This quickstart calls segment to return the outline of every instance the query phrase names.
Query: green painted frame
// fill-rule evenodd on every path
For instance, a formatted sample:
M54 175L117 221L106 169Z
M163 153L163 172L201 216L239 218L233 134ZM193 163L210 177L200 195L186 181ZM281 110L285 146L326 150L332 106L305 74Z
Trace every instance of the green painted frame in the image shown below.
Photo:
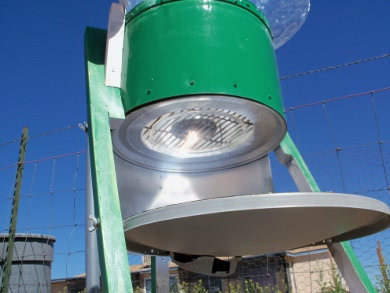
M105 30L87 27L85 33L85 51L87 90L88 128L89 145L90 149L91 175L96 215L99 222L97 230L99 255L103 292L133 292L125 242L116 177L109 122L109 117L123 118L124 114L119 89L105 86L104 81L104 69L106 42L107 31Z

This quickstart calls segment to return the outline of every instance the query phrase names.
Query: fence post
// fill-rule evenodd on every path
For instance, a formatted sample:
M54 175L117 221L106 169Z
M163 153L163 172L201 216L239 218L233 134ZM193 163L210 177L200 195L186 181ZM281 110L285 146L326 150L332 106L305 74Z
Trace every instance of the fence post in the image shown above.
M1 286L0 293L7 293L8 291L13 256L15 237L17 224L19 204L20 200L20 194L23 174L26 149L28 137L28 128L24 127L22 132L22 136L20 146L18 162L14 190L12 210L10 222L9 235L8 245L6 251L6 257L3 269L3 273Z

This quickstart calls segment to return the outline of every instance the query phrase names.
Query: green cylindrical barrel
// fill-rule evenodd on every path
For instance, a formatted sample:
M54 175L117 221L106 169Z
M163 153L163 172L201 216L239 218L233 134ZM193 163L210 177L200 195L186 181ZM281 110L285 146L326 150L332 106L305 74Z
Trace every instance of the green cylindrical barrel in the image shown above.
M163 99L199 95L223 95L240 97L262 103L277 111L284 118L283 107L275 56L270 31L264 16L248 1L217 1L181 0L164 2L148 1L143 2L126 15L121 91L125 113L139 106Z

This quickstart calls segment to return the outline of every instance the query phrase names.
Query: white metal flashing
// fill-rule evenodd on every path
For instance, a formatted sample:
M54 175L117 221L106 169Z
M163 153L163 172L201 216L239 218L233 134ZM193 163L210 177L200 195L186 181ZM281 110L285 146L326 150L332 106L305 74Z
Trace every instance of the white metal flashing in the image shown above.
M122 60L122 56L124 36L125 16L125 8L122 4L116 3L112 3L109 16L106 47L105 66L105 85L120 88L121 82Z

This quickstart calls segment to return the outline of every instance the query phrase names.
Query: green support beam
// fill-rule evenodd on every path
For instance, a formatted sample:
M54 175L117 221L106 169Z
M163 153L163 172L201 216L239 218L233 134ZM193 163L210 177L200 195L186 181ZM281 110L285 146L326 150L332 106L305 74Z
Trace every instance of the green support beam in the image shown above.
M116 177L109 122L109 117L124 118L119 89L105 86L104 81L104 70L106 39L107 31L94 28L87 28L85 34L85 50L87 75L88 113L88 130L90 150L91 174L96 215L98 222L97 226L99 258L103 289L105 293L133 292L125 242Z
M377 292L375 288L354 252L350 242L340 242L342 243L328 244L328 247L351 291L352 292L359 292L357 291L353 291L352 287L360 288L360 292L364 292L362 291L373 293ZM283 150L284 162L292 176L300 192L301 191L321 192L319 187L291 138L288 132L282 143L281 141L280 148ZM295 179L298 177L303 176L307 180L303 182ZM294 172L301 172L300 176L294 176ZM280 161L281 156L277 154Z

